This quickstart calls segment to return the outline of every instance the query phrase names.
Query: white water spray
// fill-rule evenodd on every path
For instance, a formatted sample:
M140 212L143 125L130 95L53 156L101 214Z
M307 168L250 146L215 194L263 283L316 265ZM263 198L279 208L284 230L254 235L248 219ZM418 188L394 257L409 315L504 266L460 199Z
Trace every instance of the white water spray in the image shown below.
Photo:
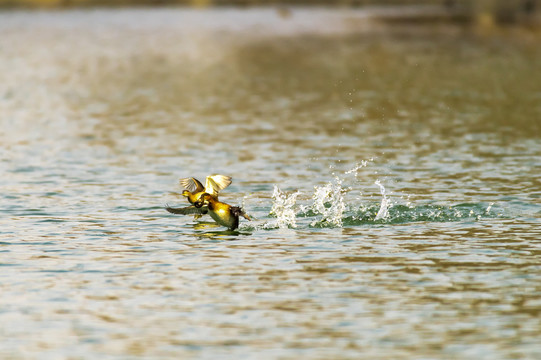
M388 211L391 205L390 201L389 200L386 195L385 188L378 179L377 181L376 179L375 183L380 189L380 190L382 197L380 208L375 218L375 220L379 220L387 218L389 214Z
M322 219L319 221L327 222L335 226L342 227L342 222L343 214L346 208L342 186L342 180L336 178L334 183L330 182L325 185L320 187L316 186L313 196L314 202L312 206L313 211L322 215ZM318 221L314 221L311 225L315 225Z
M298 191L289 195L283 192L275 185L272 197L273 201L271 212L269 213L277 217L276 225L280 228L296 227L296 212L294 208L296 201L297 197L300 193Z
M342 185L349 180L347 175L354 175L357 182L361 169L369 165L374 159L360 161L352 168L337 176L333 171L334 180L330 181L324 185L320 186L314 186L311 202L307 204L304 198L305 205L297 203L300 192L288 193L282 192L275 184L272 196L273 202L270 214L276 217L276 221L271 223L265 223L264 228L297 228L297 216L300 212L303 218L309 217L313 217L313 221L309 224L312 226L321 226L342 227L347 208L345 196L354 188ZM383 220L389 217L389 209L393 206L389 198L388 198L384 187L379 180L374 183L379 186L382 198L379 210L376 215L375 220ZM360 201L360 196L355 199Z
M359 176L358 175L358 171L362 168L367 166L368 164L368 162L372 162L373 160L374 159L371 159L367 160L363 160L359 163L353 168L344 172L345 176L346 175L353 173L354 173L355 177Z

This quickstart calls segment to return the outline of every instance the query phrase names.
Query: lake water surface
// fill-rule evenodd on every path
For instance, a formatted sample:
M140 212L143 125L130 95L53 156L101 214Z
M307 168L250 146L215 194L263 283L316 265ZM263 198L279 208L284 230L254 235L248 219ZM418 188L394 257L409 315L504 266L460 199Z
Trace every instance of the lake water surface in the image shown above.
M459 28L448 26L390 26L367 19L368 11L294 9L290 14L269 9L219 10L157 9L0 13L0 205L0 359L134 359L138 358L327 359L541 359L541 36L528 30ZM177 179L193 175L202 181L211 172L231 175L234 183L221 194L221 201L242 206L256 220L242 223L237 232L226 231L207 217L200 220L166 213L164 205L185 206Z

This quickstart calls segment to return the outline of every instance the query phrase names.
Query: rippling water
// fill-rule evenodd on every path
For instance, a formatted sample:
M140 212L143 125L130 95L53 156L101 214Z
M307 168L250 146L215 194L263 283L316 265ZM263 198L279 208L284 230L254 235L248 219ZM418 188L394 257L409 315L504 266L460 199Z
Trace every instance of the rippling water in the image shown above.
M494 33L449 27L390 27L368 19L363 11L295 9L287 18L270 9L218 10L139 9L48 12L9 12L0 14L0 150L2 214L0 218L0 358L121 358L424 358L535 359L541 357L541 205L541 48L538 33L507 30ZM165 213L164 204L183 206L178 177L195 176L201 180L210 172L233 175L233 184L222 193L221 200L241 206L256 219L230 233L207 217L200 220Z

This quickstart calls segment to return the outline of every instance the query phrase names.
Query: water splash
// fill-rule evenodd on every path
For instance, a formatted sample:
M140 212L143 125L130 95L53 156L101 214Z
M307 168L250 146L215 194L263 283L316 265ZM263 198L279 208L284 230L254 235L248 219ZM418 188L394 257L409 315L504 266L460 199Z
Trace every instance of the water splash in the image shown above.
M308 227L327 228L356 226L380 224L400 224L414 222L451 222L469 220L479 221L483 219L502 217L502 209L492 204L481 203L450 205L418 204L411 203L409 195L395 198L391 201L386 189L379 179L373 183L378 186L381 196L381 200L376 202L372 200L372 195L363 198L363 182L366 180L362 174L361 169L367 166L374 160L370 159L359 163L349 170L342 172L333 172L334 179L321 186L314 186L313 194L304 196L298 191L288 194L283 192L275 185L272 197L273 201L270 215L276 217L276 221L263 224L263 229Z
M320 187L316 186L312 197L313 201L312 209L315 214L321 214L323 218L312 222L311 226L318 226L328 224L334 226L341 227L344 212L346 209L346 205L344 199L344 191L342 187L342 180L337 177L334 182L330 182L325 185Z
M272 208L269 215L273 215L277 218L276 225L280 228L286 228L290 227L295 228L296 226L296 214L295 207L297 198L300 192L298 191L289 195L283 192L275 185L274 188L272 197L273 201Z
M379 220L386 219L389 215L389 209L391 206L391 204L389 200L386 195L386 191L384 186L383 186L379 180L376 180L375 183L380 189L380 192L382 196L382 200L380 206L380 207L374 220Z
M365 167L367 167L369 162L373 162L373 160L372 158L368 160L362 160L361 162L357 164L351 169L344 172L345 175L350 175L348 174L354 173L354 174L357 179L359 170Z

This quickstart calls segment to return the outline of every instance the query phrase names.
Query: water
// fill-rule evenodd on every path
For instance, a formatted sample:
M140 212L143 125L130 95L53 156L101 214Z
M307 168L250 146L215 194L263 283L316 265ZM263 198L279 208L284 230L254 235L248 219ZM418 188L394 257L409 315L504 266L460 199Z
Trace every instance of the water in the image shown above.
M541 143L541 84L539 35L529 30L504 29L491 33L476 28L389 26L367 19L364 11L295 9L288 18L271 9L221 10L139 9L47 12L8 12L0 14L0 167L2 171L0 233L0 357L4 359L129 358L373 358L421 358L540 359L541 261ZM197 220L167 213L162 206L184 204L177 178L194 175L201 180L209 173L231 174L234 183L222 193L221 200L244 208L255 220L242 222L237 232L226 231L207 217Z

